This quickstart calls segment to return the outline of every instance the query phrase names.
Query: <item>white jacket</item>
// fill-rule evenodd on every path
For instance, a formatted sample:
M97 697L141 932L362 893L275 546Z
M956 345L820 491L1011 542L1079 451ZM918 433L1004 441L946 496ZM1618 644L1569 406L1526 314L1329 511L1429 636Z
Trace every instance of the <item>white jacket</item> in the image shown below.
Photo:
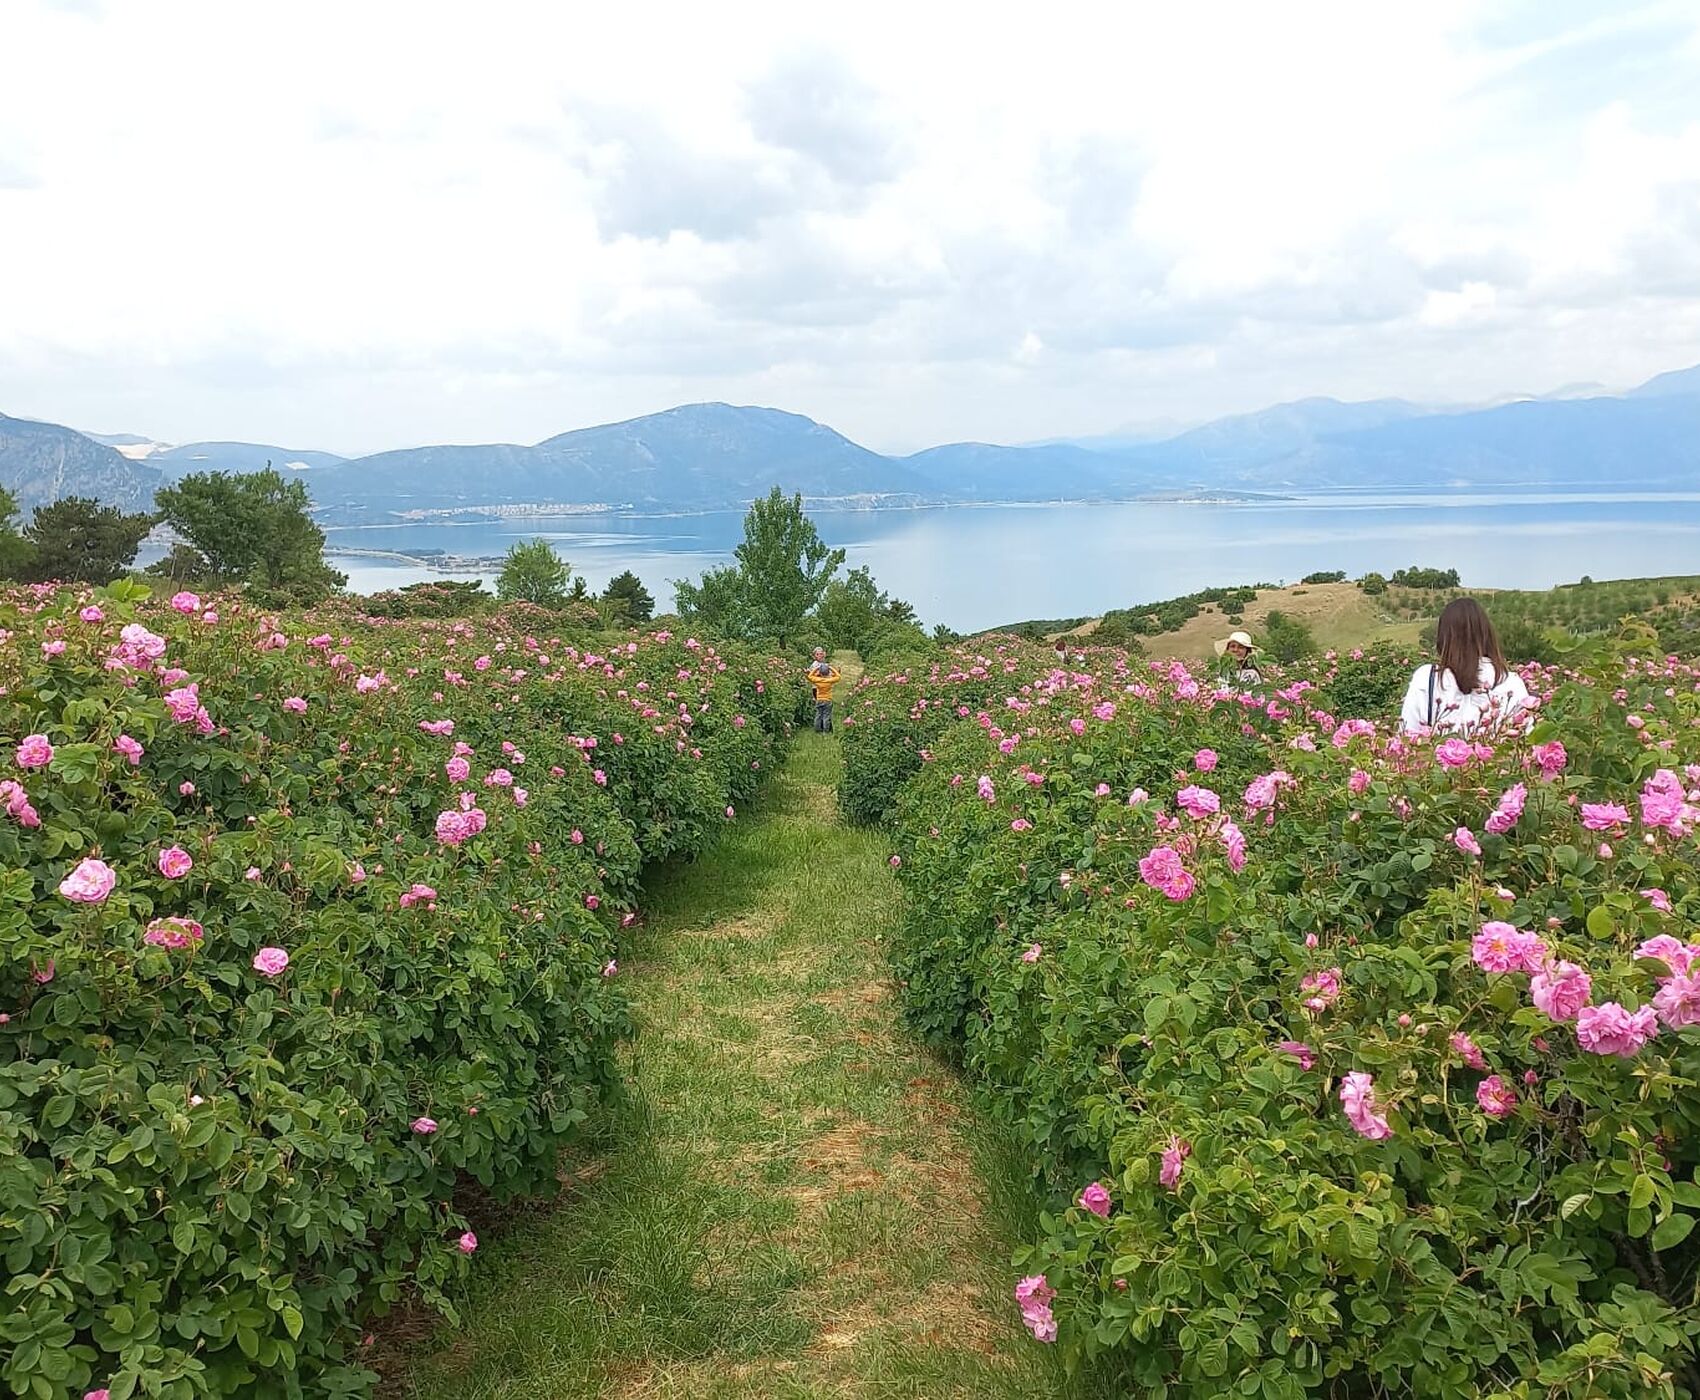
M1418 666L1411 679L1402 705L1401 724L1406 733L1426 730L1470 736L1480 733L1497 733L1511 727L1526 728L1530 721L1531 697L1523 679L1511 669L1495 685L1493 662L1483 657L1475 688L1468 692L1461 691L1450 669L1442 672L1434 686L1433 715L1429 711L1429 684L1434 665Z

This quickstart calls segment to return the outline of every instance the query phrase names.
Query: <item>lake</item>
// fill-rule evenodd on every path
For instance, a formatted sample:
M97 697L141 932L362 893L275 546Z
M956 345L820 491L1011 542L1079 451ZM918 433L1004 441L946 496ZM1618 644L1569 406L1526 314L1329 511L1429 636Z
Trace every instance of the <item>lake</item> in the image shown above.
M1415 564L1458 568L1467 586L1542 587L1578 579L1700 572L1700 492L1474 493L1341 491L1252 503L1210 504L1163 503L966 506L909 510L811 511L824 539L847 550L850 566L868 565L882 588L915 604L923 620L967 631L1022 619L1084 615L1224 584L1295 581L1310 571L1344 569L1350 576ZM626 568L640 576L663 609L672 603L671 583L727 561L742 532L742 511L680 516L579 515L454 524L421 524L329 529L329 551L356 590L367 592L443 575L400 561L336 556L337 549L438 548L462 556L500 555L516 538L545 537L596 590Z

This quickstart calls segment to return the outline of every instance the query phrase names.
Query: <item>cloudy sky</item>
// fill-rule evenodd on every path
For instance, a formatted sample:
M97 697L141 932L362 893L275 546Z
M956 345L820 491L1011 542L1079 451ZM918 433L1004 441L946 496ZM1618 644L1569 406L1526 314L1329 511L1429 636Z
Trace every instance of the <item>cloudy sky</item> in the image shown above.
M1115 4L571 5L554 0L3 0L0 25L0 411L171 440L238 438L349 452L431 441L520 441L704 398L802 411L882 450L967 438L1019 441L1214 416L1309 394L1468 402L1588 380L1619 387L1700 358L1700 4L1567 1Z

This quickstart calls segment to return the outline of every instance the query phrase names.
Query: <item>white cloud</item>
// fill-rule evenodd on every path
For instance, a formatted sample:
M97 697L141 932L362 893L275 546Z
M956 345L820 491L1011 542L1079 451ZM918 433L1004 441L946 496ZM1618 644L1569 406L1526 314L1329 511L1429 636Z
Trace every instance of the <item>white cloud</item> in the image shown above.
M1570 27L1474 0L1391 7L1336 0L1300 7L1245 3L945 7L871 1L851 14L789 5L568 7L542 0L301 2L283 9L173 0L138 6L11 0L0 11L0 51L27 55L0 89L0 409L173 439L235 435L354 451L418 440L526 439L699 397L765 402L813 414L872 444L911 446L952 437L1024 439L1170 416L1193 418L1307 393L1474 399L1576 379L1625 383L1692 358L1700 307L1700 120L1700 41L1683 6L1653 2Z

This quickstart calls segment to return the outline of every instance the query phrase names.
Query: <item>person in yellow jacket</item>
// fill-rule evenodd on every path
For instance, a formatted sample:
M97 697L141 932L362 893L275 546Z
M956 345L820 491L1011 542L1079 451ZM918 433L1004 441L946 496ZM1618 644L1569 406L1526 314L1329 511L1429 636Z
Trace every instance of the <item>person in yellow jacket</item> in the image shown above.
M819 733L831 733L833 729L832 720L832 695L834 686L841 678L841 673L827 661L824 650L816 647L813 654L813 661L807 672L807 677L814 690L816 705L814 730Z

